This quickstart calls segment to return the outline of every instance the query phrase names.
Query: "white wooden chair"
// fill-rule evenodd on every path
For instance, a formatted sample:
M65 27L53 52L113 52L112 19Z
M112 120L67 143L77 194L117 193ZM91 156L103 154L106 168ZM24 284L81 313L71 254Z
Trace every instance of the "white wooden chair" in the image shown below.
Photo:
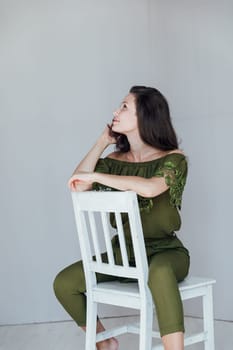
M77 228L84 267L87 291L87 321L85 350L96 350L96 342L125 333L139 333L139 350L146 350L152 349L152 337L160 338L159 332L152 331L153 303L150 291L147 284L148 272L147 260L140 216L136 194L130 191L122 192L101 192L89 191L87 192L72 192L73 203ZM185 338L185 346L204 341L205 350L214 350L213 304L212 295L212 288L215 281L211 279L190 277L178 285L183 300L202 297L203 307L203 331ZM136 309L140 311L140 323L125 325L96 334L97 304L100 303ZM136 266L129 266L122 221L121 213L127 213L129 221L134 251ZM110 213L114 213L117 226L116 234L118 234L123 265L117 265L114 258L111 242L112 233L108 223ZM117 281L97 283L96 278L96 272L121 277L137 279L137 283L121 283ZM104 241L109 263L102 262L101 255L101 246ZM155 345L153 349L163 349L163 345ZM97 259L92 259L94 254Z

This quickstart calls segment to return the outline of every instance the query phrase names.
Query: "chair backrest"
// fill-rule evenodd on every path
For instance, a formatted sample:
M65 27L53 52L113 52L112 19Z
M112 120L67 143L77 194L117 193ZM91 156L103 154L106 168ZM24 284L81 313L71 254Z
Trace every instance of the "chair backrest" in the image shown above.
M129 191L124 192L116 191L102 192L90 191L84 192L72 192L72 196L76 222L85 274L87 289L93 287L96 283L95 272L121 277L137 279L139 284L139 288L143 288L147 285L148 267L140 215L136 193ZM116 233L118 236L119 244L122 260L122 265L117 264L115 260L111 242L112 234L109 223L109 217L110 213L115 216L116 228ZM122 214L128 216L128 223L132 240L135 260L135 266L130 266L128 257L125 237L124 232L124 226L122 220ZM101 246L103 242L106 248L108 262L103 262L101 256ZM92 256L95 255L95 260Z

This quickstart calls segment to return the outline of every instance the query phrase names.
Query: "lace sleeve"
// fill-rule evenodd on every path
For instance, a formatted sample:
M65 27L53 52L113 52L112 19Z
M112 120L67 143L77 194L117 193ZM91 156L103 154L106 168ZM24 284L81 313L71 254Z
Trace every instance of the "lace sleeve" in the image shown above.
M158 169L155 174L155 176L164 177L167 186L169 186L170 200L171 205L175 206L181 209L182 196L187 176L187 162L184 156L179 162L175 155L176 154L171 154L171 155L167 157L162 165Z

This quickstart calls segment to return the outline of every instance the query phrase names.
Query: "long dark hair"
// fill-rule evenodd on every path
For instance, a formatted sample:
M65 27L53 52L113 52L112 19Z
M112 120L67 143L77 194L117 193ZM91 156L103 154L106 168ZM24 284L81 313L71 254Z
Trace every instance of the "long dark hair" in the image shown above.
M129 92L135 96L136 104L136 111L138 119L138 126L141 139L147 144L155 148L165 151L173 150L178 148L178 143L176 134L171 121L170 113L168 104L161 92L154 88L142 86L132 86ZM130 145L126 135L116 133L112 132L112 135L116 137L117 140L116 145L116 149L122 152L126 152L130 150Z

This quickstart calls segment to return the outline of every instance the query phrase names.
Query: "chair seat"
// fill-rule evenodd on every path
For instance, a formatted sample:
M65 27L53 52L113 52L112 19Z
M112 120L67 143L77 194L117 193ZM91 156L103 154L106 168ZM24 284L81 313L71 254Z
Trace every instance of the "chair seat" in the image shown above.
M129 294L127 295L135 296L139 293L138 285L137 283L131 282L124 283L117 281L109 281L111 282L106 282L98 283L98 286L94 289L96 290L100 289L102 290L111 291L110 290L116 293ZM203 287L214 284L216 282L214 279L202 277L189 276L183 281L179 283L179 289L181 292L184 291L196 288Z
M127 283L116 281L111 281L109 282L104 282L100 283L92 289L93 298L96 302L115 305L121 305L123 301L125 307L133 308L137 309L140 304L140 300L141 296L139 292L138 284L134 282L127 282ZM179 283L179 288L182 300L185 300L204 295L206 292L206 287L211 285L215 283L215 280L213 279L201 277L189 276L183 281Z
M216 284L216 280L210 278L191 276L189 276L183 281L179 283L179 290L182 291L199 287L202 287L214 284L215 282Z
M131 308L138 309L140 308L140 304L141 296L139 292L138 284L136 282L128 283L122 283L118 281L112 281L108 282L104 282L100 283L92 289L93 300L97 302L102 303L114 305L120 305Z

